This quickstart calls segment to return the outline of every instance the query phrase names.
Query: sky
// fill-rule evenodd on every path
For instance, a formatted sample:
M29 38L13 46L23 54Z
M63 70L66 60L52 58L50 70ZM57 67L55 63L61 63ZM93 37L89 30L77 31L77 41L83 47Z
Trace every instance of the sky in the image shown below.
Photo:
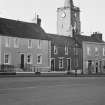
M42 26L45 31L46 32L55 34L56 32L57 34L57 29L56 25L57 19L57 12L56 14L57 8L65 6L64 5L64 1L66 0L0 0L0 17L4 17L6 18L19 20L31 22L35 14L35 12L39 15L42 20ZM80 7L81 13L81 30L82 34L86 35L90 35L94 32L101 32L103 34L103 38L105 42L105 11L104 13L105 7L105 0L74 0L74 5Z

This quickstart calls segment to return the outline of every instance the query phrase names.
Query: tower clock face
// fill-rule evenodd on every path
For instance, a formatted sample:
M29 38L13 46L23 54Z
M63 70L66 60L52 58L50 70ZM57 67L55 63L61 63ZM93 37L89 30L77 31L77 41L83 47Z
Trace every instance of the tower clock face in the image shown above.
M63 19L66 15L66 13L65 12L61 12L61 16Z

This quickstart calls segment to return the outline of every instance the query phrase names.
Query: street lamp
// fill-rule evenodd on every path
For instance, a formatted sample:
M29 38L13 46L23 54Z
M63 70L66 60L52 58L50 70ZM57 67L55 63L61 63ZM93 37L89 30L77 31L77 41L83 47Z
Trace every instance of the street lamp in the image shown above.
M75 76L77 76L78 64L78 44L76 39L76 35L77 35L75 30L73 28L73 37L75 42L74 43L74 60L75 64L74 62L75 70Z
M74 58L75 64L74 62L75 68L75 76L77 76L77 72L78 64L78 46L76 42L75 41L74 50Z

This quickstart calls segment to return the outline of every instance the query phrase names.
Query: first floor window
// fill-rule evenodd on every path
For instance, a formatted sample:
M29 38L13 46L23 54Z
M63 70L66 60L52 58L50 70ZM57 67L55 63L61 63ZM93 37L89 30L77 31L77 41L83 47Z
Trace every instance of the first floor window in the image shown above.
M37 64L42 64L42 55L38 55L37 58Z
M90 47L87 47L87 55L90 55L90 49L91 51Z
M41 40L38 40L38 49L41 49Z
M95 51L95 56L98 56L98 48L96 46Z
M103 56L105 56L105 48L103 48Z
M5 40L5 47L9 47L10 45L10 38L6 37Z
M60 58L59 61L59 68L63 68L63 58Z
M4 64L9 64L10 55L8 54L4 54Z
M30 40L32 39L28 40L28 48L32 48L32 40Z
M18 44L18 39L16 37L14 40L14 47L16 48L20 47L18 46L19 42Z
M65 55L68 55L68 48L69 47L65 46Z
M57 54L57 48L58 47L54 46L54 54Z

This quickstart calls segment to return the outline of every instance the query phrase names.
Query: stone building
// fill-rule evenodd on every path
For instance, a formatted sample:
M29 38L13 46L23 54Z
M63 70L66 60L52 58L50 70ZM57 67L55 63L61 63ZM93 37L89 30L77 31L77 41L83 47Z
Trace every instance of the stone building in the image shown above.
M45 34L46 34L42 28L41 29L40 22L40 18L39 21L38 20L37 24L33 23L29 23L20 21L12 20L10 19L0 18L0 61L1 71L6 70L4 71L8 71L9 67L11 71L12 70L11 67L12 68L17 71L36 71L38 70L43 72L44 71L49 71L50 66L51 48L51 44L49 39L48 41L48 39Z

